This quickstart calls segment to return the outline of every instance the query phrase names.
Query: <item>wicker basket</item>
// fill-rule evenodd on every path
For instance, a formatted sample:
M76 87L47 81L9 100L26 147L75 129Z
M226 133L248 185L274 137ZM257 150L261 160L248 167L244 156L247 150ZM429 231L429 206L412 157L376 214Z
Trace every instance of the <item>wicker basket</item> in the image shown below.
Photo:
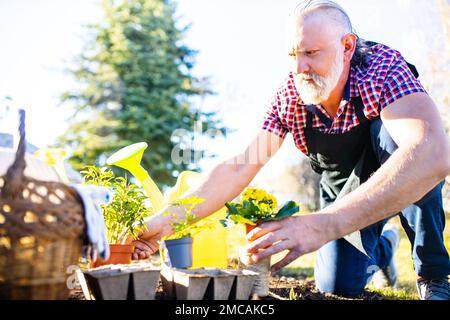
M85 232L84 212L81 200L75 190L62 183L40 181L24 176L25 162L24 158L25 152L25 112L20 109L20 141L14 162L4 176L0 178L0 299L64 299L68 297L69 289L66 283L69 275L65 273L68 266L78 264L83 239Z

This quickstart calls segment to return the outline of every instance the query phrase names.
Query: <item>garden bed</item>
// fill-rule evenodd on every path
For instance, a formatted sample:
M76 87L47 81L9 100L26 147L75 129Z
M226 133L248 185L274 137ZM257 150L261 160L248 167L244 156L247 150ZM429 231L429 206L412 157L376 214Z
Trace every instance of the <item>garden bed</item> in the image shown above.
M383 300L383 296L380 294L375 292L365 291L360 297L354 298L348 298L331 294L319 292L315 287L314 281L310 280L294 278L295 277L274 276L270 278L269 288L271 293L270 298L280 300L287 300L291 299L300 300Z

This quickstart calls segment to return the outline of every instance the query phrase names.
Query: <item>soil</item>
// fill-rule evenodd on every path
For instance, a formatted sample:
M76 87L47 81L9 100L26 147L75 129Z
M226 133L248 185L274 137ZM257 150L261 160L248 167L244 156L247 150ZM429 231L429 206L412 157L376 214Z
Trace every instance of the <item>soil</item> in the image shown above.
M383 296L378 293L366 291L360 296L350 298L321 292L316 289L314 281L282 276L272 276L269 284L270 292L270 296L265 299L288 300L292 299L297 300L383 300Z

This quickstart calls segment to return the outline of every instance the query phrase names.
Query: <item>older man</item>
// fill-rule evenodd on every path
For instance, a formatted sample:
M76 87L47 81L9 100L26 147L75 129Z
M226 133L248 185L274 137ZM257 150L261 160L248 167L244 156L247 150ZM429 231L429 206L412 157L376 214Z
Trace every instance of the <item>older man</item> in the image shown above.
M278 270L304 254L318 250L315 271L316 286L323 291L347 295L360 295L375 268L381 268L392 286L396 281L393 256L399 240L398 231L385 223L387 219L400 212L400 219L411 243L419 295L423 299L450 299L450 288L447 278L450 272L449 256L443 242L444 216L441 191L443 178L450 173L450 146L436 107L399 52L380 44L367 45L353 33L350 19L343 9L332 1L312 1L302 2L295 10L295 35L291 55L294 62L294 67L275 95L269 107L260 132L244 153L218 165L207 175L201 185L185 196L195 195L207 200L196 209L196 216L204 217L214 212L239 194L281 145L287 133L292 133L297 148L310 158L313 169L320 174L321 210L313 214L291 217L282 221L265 223L247 234L251 242L248 249L255 261L285 250L288 254L272 268ZM148 230L136 244L135 258L143 258L157 249L156 240L171 232L169 224L178 218L160 213L147 221ZM364 251L359 250L343 237L358 230ZM182 215L175 207L169 211ZM242 163L241 159L258 159Z

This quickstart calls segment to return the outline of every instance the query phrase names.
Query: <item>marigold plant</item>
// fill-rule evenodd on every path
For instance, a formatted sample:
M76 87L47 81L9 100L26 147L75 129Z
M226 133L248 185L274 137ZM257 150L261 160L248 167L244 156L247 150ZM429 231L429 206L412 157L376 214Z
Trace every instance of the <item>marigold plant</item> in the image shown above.
M242 223L250 225L255 225L264 221L278 220L290 216L299 211L299 205L294 201L289 201L283 205L283 207L277 211L276 209L277 205L277 199L272 195L262 189L254 188L246 188L242 194L240 202L229 202L225 203L226 208L228 209L226 219L220 222L225 226L229 226L235 223Z

